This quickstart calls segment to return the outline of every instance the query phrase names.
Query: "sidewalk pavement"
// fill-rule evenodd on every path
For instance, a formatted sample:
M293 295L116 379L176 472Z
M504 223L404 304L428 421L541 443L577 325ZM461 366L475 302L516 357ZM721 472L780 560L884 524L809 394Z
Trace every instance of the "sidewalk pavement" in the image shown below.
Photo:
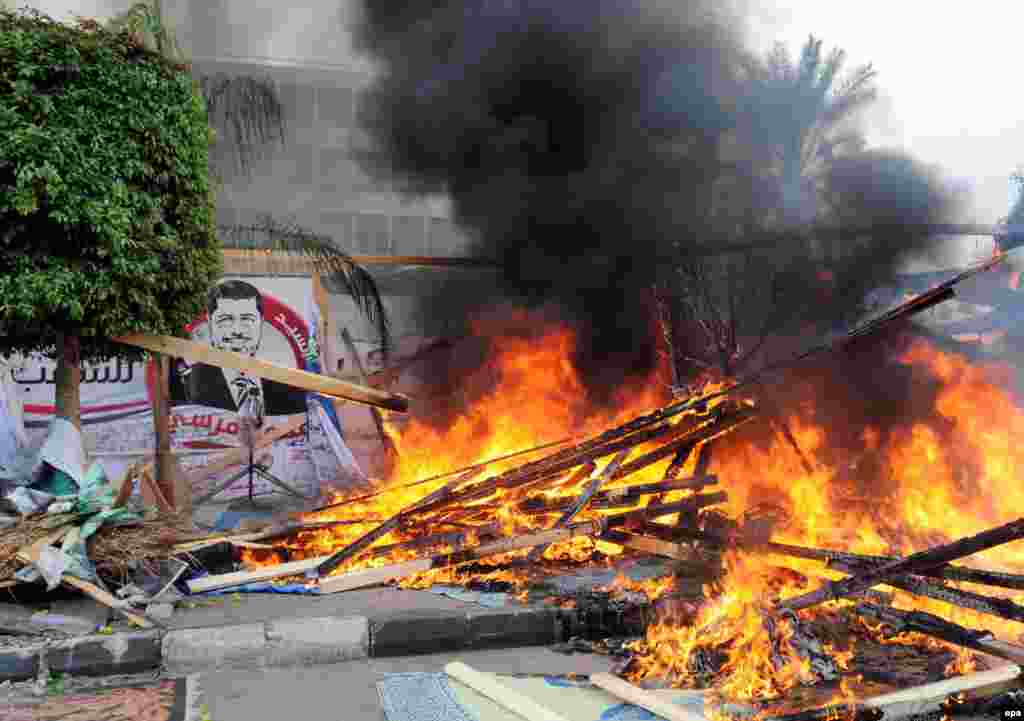
M486 672L563 675L608 672L614 663L610 658L586 654L562 655L543 648L495 649L383 659L371 659L362 663L346 663L305 668L221 671L201 674L198 678L198 685L211 719L218 721L278 721L299 714L304 721L385 721L375 684L391 673L426 672L441 672L447 663L458 660ZM640 719L641 715L629 715L633 719ZM627 721L624 714L619 721Z
M551 644L568 638L567 612L541 605L488 608L422 591L410 591L387 587L352 591L328 596L277 594L238 594L184 599L162 629L121 631L0 648L0 681L35 678L43 655L50 671L83 676L136 673L162 667L172 676L222 669L245 669L324 664L357 659L476 649Z

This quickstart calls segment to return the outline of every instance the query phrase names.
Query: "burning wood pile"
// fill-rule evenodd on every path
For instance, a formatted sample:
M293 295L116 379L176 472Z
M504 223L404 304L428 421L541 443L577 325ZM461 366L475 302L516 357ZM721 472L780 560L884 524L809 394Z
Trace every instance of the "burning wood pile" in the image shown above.
M650 610L615 633L642 633L634 642L568 643L568 650L599 650L621 656L620 674L634 681L709 690L712 696L768 717L800 712L807 720L845 711L878 715L879 707L853 700L975 671L930 700L932 711L952 694L959 709L975 709L1014 686L1017 672L983 671L999 660L1021 663L1023 650L992 635L1018 641L1024 566L1004 546L1024 535L1024 520L1010 520L998 499L1013 503L1015 449L1007 434L1024 422L1024 412L967 363L915 344L900 362L926 365L947 384L939 398L950 433L984 457L968 477L924 426L914 426L885 461L891 489L874 498L858 497L840 484L857 469L823 465L822 434L798 417L763 407L746 392L752 379L716 386L650 413L629 417L629 408L595 419L606 430L514 453L480 442L472 430L413 429L395 437L401 452L406 441L421 446L454 471L360 495L350 494L303 518L302 528L278 529L271 548L242 549L250 570L190 580L193 593L297 576L326 594L394 581L406 586L499 584L530 600L545 577L581 565L613 566L623 559L654 555L674 563L675 576L642 582L620 579L583 603L594 605L642 594ZM854 340L949 296L949 283L848 334ZM550 432L526 394L494 426L511 436L534 423ZM484 398L476 407L481 416L493 420L510 405L507 392L500 401ZM746 437L754 427L774 429L775 441L763 450ZM518 364L549 367L536 349L514 348ZM977 554L992 570L953 563ZM862 433L867 452L880 447L873 428ZM1009 431L978 425L993 413ZM452 464L465 442L472 463ZM398 474L415 477L431 466L425 463ZM653 399L639 390L637 405ZM548 454L524 463L524 454Z

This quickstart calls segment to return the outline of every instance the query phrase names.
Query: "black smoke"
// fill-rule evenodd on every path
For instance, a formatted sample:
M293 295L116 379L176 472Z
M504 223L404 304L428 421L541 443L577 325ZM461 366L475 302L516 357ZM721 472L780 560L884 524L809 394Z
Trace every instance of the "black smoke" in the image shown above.
M449 195L455 221L472 238L474 255L501 261L503 271L472 288L460 283L453 294L440 293L424 303L424 313L474 312L511 298L522 305L550 309L573 322L580 336L575 361L596 400L628 376L648 373L656 359L650 291L657 280L668 280L678 259L761 237L773 206L781 202L771 169L780 133L770 124L782 121L750 83L751 55L744 49L739 25L711 12L712 3L681 0L669 9L623 0L363 0L356 45L378 61L380 72L361 106L361 121L373 143L363 158L366 169L412 193ZM870 162L837 169L827 182L832 203L857 205L856 220L899 215L909 202L901 187L872 185ZM854 297L862 288L852 279L891 268L908 247L899 233L867 246L839 281L839 292ZM797 252L781 250L766 260L789 279L788 313L816 307L806 281L812 266ZM932 220L939 204L933 192L916 217ZM876 159L874 168L893 169L889 161Z

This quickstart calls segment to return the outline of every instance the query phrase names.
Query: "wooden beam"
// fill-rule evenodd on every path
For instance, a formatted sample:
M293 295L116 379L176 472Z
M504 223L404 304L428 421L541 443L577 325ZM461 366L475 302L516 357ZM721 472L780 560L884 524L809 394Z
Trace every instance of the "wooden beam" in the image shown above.
M1003 693L1021 688L1021 667L1011 664L988 670L962 675L873 697L853 704L842 704L780 716L769 717L766 721L823 721L840 718L858 718L863 715L870 718L892 719L940 716L947 719L946 706L951 700L963 704L980 699L992 698Z
M668 721L706 721L704 716L687 710L650 692L633 685L609 673L596 673L590 675L590 682L616 698L642 708Z
M374 573L358 571L320 579L319 587L320 593L329 594L398 579L429 570L457 565L528 548L561 542L577 536L594 536L613 526L623 525L634 519L654 518L675 513L688 506L689 499L656 507L649 507L605 517L599 520L580 522L563 527L503 538L476 546L421 559L371 569Z
M161 353L199 363L237 370L248 374L316 393L398 412L407 412L410 399L402 395L357 385L326 376L286 367L232 352L215 349L204 343L167 336L158 336L137 334L113 338L117 342L157 353Z
M96 601L108 607L121 614L132 623L141 628L153 628L156 624L144 615L139 614L125 608L118 599L95 585L82 579L68 575L64 575L61 582L66 586L79 590Z
M187 510L191 505L191 494L181 492L177 465L171 451L169 390L170 358L164 354L155 354L156 376L153 389L152 407L155 436L155 453L152 478L158 494L146 484L141 485L140 492L144 501L153 503L163 510Z
M190 592L195 594L252 583L268 581L293 575L299 575L321 563L327 557L317 557L271 566L261 567L256 569L209 576L190 580L187 583Z
M538 703L531 698L514 689L504 685L491 674L483 673L460 662L453 662L445 665L445 673L474 691L492 700L500 706L529 721L569 721L565 717Z
M838 599L858 591L866 589L898 576L918 573L982 551L1024 538L1024 517L1008 523L956 541L912 554L894 561L876 566L865 572L837 582L830 582L818 589L777 603L776 608L787 608L791 610L800 610L831 600Z
M222 252L224 263L224 271L226 275L274 275L278 274L301 275L311 275L317 272L317 263L315 259L305 254L274 251L225 248ZM465 257L403 256L373 255L357 255L351 257L357 264L365 266L406 266L468 268L499 268L500 264L494 261Z
M600 474L592 478L570 508L565 511L555 524L553 528L561 528L568 525L570 521L584 509L605 482L606 483L621 466L633 451L633 448L626 448L618 453L602 470ZM532 563L540 561L548 545L538 545L532 549L528 555L527 560Z
M69 587L82 591L102 604L107 606L122 614L135 625L146 628L156 625L148 618L124 608L116 598L103 591L93 584L73 576L64 574L61 579L61 583ZM17 551L16 558L21 562L28 565L37 564L44 548L50 546L59 541L76 527L67 524L47 534L30 545Z
M682 544L670 542L648 536L612 529L610 529L600 536L601 539L624 547L650 554L683 561L694 560L696 554L688 547Z

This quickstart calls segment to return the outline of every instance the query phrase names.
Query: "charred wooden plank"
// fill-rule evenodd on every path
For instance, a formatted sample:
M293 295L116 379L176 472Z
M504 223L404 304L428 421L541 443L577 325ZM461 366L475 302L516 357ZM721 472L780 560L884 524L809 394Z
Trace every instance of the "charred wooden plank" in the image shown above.
M717 476L709 476L674 479L653 483L611 489L596 493L590 503L590 508L609 508L632 505L645 495L661 494L665 495L674 490L697 490L717 483ZM545 498L531 497L519 504L519 512L527 514L553 513L563 511L571 506L574 499L570 497L556 498Z
M662 540L654 537L614 529L610 529L601 534L600 539L631 549L680 561L690 561L695 559L695 552L686 545Z
M986 596L969 591L951 588L942 583L930 582L917 576L908 575L888 579L884 583L889 586L900 589L912 594L941 601L964 608L1018 622L1024 622L1024 607L1006 599ZM869 566L851 564L838 561L828 563L830 568L853 575L864 572Z
M948 580L965 582L1017 590L1024 590L1024 575L1013 574L975 569L951 564L942 565L920 571L919 575ZM877 564L890 563L900 559L896 557L860 554L824 549L808 548L773 542L762 544L764 549L774 553L812 560L827 562L835 561L854 564Z
M358 571L320 580L319 587L321 593L333 593L377 584L431 570L453 566L540 545L560 542L578 536L596 536L611 527L620 526L635 518L654 518L675 513L684 508L692 499L680 502L635 510L596 520L571 524L561 528L504 538L494 542L435 556L362 571Z
M381 538L396 530L413 514L423 506L432 502L439 501L450 498L454 489L467 482L481 473L483 469L473 469L457 477L424 498L412 504L326 559L314 569L316 575L327 573L360 553Z
M665 472L662 480L667 482L676 479L683 470L688 459L697 445L693 443L689 443L679 448ZM668 493L663 493L652 501L653 504L659 504L664 502Z
M852 608L860 616L887 625L895 634L914 632L929 636L952 644L977 651L1020 664L1024 664L1024 648L995 639L989 631L968 628L951 622L929 613L920 611L906 611L888 607L884 607L869 603L861 603Z
M632 452L633 448L627 448L615 456L600 473L589 482L582 493L568 510L555 522L554 528L561 528L568 524L578 513L584 509L603 484L608 481L621 466ZM539 560L548 546L544 545L538 545L532 549L528 556L528 560L532 562Z
M918 573L966 556L999 546L1024 537L1024 517L1011 522L953 542L915 553L895 561L877 566L865 572L841 581L828 583L818 589L778 603L775 608L803 609L828 601L844 597L854 592L868 588L898 576Z

